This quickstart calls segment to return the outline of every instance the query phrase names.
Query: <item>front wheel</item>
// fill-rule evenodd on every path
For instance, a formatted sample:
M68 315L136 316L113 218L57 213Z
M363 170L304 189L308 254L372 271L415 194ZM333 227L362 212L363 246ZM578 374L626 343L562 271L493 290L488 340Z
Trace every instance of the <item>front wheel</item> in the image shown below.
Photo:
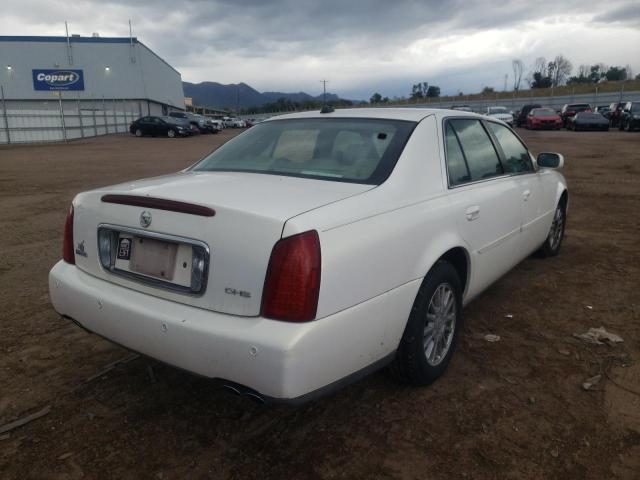
M141 129L136 129L135 132L135 136L138 137L142 137L143 135L143 133Z
M176 135L176 134L175 130L171 129L170 128L167 132L167 136L170 138L174 138Z
M557 206L554 216L547 238L539 250L539 253L543 258L548 257L557 256L559 252L564 235L564 232L566 220L566 205L564 200L561 200Z
M390 371L401 381L415 385L426 385L432 383L444 373L454 352L462 322L462 293L461 282L456 270L449 262L438 261L426 276L417 294L394 361Z

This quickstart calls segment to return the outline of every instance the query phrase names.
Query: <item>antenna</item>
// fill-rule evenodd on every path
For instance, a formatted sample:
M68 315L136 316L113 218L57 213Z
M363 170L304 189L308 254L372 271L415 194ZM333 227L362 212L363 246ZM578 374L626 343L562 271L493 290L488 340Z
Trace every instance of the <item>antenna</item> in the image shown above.
M135 63L134 48L132 30L132 24L130 18L128 22L129 24L130 44L130 59L131 63Z
M68 61L69 65L73 65L72 47L71 46L69 35L68 24L66 20L65 22L65 26L67 45L67 49Z

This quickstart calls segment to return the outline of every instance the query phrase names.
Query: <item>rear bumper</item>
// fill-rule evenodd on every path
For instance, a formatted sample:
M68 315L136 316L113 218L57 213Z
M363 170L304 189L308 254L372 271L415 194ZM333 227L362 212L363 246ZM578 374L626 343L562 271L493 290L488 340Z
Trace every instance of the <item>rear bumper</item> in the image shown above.
M49 273L50 299L57 312L72 319L86 329L125 347L179 368L207 377L231 382L251 389L265 398L295 403L308 400L340 386L345 379L354 380L391 360L399 341L398 333L385 339L385 333L404 329L390 328L387 322L397 322L409 310L420 282L412 282L353 307L316 321L296 324L255 317L244 317L218 313L177 303L134 291L91 276L75 266L60 261Z
M545 123L547 124L539 123L532 123L530 127L531 129L538 130L552 130L559 129L563 126L562 125L561 123Z

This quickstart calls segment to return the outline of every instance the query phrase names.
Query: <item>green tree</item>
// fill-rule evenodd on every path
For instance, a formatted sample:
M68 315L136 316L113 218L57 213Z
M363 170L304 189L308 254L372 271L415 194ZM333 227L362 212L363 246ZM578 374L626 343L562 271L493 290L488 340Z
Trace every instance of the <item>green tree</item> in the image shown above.
M604 74L605 78L610 81L617 81L626 80L627 76L627 72L625 68L615 66L611 66Z
M376 104L381 103L383 99L382 98L381 94L380 94L376 92L371 96L370 101L371 104Z
M428 87L426 94L426 96L431 98L435 98L440 96L440 87L433 85L432 85Z

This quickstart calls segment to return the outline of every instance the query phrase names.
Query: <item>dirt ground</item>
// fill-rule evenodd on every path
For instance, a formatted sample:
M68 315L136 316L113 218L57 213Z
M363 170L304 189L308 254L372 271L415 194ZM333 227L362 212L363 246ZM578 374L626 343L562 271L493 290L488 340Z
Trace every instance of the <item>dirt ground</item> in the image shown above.
M640 133L609 133L521 132L534 152L557 151L565 155L571 202L565 242L559 258L526 260L465 309L465 325L458 350L445 376L427 389L399 385L384 370L316 402L297 408L261 406L226 393L212 382L141 358L118 364L100 376L105 367L131 353L83 331L57 315L48 303L47 271L60 258L64 218L71 199L79 191L136 178L172 172L185 167L232 136L234 132L183 139L160 139L111 136L57 145L0 147L0 426L50 406L49 414L0 436L0 477L4 479L131 478L301 479L330 478L482 479L486 478L551 479L640 479ZM572 336L601 326L625 338L616 346L588 344ZM603 379L588 392L580 386L587 378L600 374ZM483 338L489 332L502 338L493 344Z

